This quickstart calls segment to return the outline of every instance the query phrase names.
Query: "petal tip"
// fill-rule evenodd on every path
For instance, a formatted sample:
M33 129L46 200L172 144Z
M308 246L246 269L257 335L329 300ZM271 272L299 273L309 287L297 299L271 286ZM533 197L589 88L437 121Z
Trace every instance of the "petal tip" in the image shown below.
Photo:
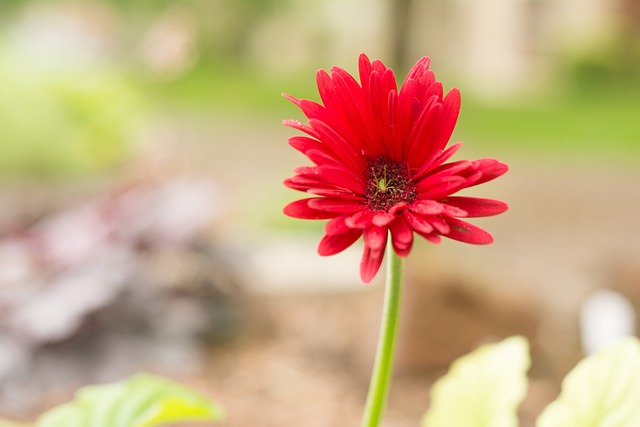
M379 270L385 254L385 248L375 249L370 248L365 241L365 245L360 266L360 274L362 282L366 284L370 283L377 274Z
M300 99L297 98L285 93L281 93L281 96L288 100L297 106L299 106L300 102Z

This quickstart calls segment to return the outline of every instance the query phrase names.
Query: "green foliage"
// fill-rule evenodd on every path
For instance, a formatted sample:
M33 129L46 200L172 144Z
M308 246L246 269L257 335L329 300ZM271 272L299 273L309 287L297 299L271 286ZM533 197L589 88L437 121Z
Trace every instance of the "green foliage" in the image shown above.
M167 380L147 374L138 374L127 380L111 384L85 387L79 390L74 401L55 408L41 416L35 427L152 427L169 423L192 421L216 421L224 418L224 413L220 406L195 392Z
M527 384L526 373L530 365L527 341L521 337L512 337L496 344L486 344L454 362L447 374L436 382L431 391L431 407L423 419L421 427L515 427L517 423L517 407L525 396Z
M636 427L640 425L640 341L635 338L629 338L582 361L569 374L563 382L562 391L558 399L549 405L537 420L537 427L555 427L578 426L601 427Z
M529 366L526 341L520 337L511 337L497 344L485 345L454 362L448 374L436 382L431 390L432 404L422 421L422 427L517 427L517 409L525 394L527 381L525 374ZM537 420L536 427L636 427L640 425L640 343L636 337L631 337L581 361L565 378L560 396L546 408Z
M551 156L560 158L568 156L572 159L583 157L607 155L615 158L626 158L633 154L637 160L640 150L638 139L640 135L637 122L640 110L637 100L640 92L637 88L619 88L605 93L589 93L577 91L571 94L558 94L542 100L534 100L516 105L485 105L468 98L463 100L459 124L453 139L467 142L465 149L470 149L492 145L501 149L547 157Z
M0 81L8 83L3 86L3 95L0 99L0 174L22 175L33 174L49 176L56 175L72 175L100 170L112 166L121 160L131 139L131 133L142 110L137 94L121 73L102 64L53 64L47 59L25 54L14 48L0 47Z

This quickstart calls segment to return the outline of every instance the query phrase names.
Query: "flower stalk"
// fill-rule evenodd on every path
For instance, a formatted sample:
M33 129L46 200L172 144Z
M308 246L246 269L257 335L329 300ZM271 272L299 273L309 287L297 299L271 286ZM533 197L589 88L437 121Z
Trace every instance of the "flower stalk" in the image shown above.
M385 409L392 375L399 316L402 281L402 260L393 250L391 239L388 239L386 255L387 255L387 273L383 309L377 349L362 423L362 427L378 427Z

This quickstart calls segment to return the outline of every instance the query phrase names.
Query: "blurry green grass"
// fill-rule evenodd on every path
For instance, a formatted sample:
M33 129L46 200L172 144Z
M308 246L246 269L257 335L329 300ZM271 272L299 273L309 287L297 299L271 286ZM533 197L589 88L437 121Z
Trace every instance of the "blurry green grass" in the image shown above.
M20 51L6 49L0 45L0 81L6 82L0 102L0 181L20 177L77 179L88 174L101 172L116 166L127 152L127 148L143 110L137 91L127 82L121 71L115 68L88 65L67 68L54 66L40 58L21 55Z
M164 108L185 110L194 114L212 112L237 115L263 115L277 117L297 112L281 94L288 93L300 98L317 98L313 70L295 75L275 72L268 73L254 67L215 61L204 61L200 65L178 79L167 81L149 79L142 77L137 80L140 87L151 102Z
M125 76L116 75L116 86L107 79L85 94L83 87L72 78L65 79L68 92L57 90L47 98L31 85L15 82L6 89L17 93L0 102L0 123L4 123L0 132L0 176L15 174L67 175L71 172L90 173L116 163L126 151L127 143L120 134L134 118L137 108L127 108L132 98L139 99L148 108L205 118L212 116L238 118L259 126L289 118L303 118L299 110L280 95L284 92L300 98L318 99L313 70L270 72L246 65L226 61L203 60L199 65L178 79L166 80L152 77L147 71L135 70ZM533 97L514 97L511 101L490 104L472 96L470 91L463 90L463 106L453 140L467 142L466 150L483 155L490 153L502 158L507 154L563 159L579 157L625 161L635 164L640 157L640 82L628 83L579 80L571 84L559 85ZM20 98L24 109L15 109L12 99Z
M590 156L605 153L615 158L640 155L640 85L601 85L591 82L584 82L546 91L530 99L518 98L497 104L489 104L473 97L463 90L463 106L454 138L487 147L530 154L569 156L577 154ZM265 73L253 68L211 63L205 63L178 80L160 84L146 83L143 87L158 103L195 111L213 111L224 114L259 116L269 120L300 117L300 113L279 95L284 92L300 98L318 99L313 70L304 70L294 74Z
M544 96L528 103L519 103L512 105L494 106L483 104L476 100L463 103L458 130L463 137L481 141L484 144L494 144L500 148L526 153L557 153L561 155L592 155L605 154L615 157L640 154L640 90L636 88L627 88L617 87L605 93L579 90L568 93L549 93Z

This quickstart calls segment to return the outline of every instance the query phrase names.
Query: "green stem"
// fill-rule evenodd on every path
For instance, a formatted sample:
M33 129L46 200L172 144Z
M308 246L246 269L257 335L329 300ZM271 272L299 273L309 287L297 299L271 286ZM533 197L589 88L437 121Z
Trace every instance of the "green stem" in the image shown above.
M392 372L398 323L402 276L402 259L394 252L389 238L386 252L387 260L387 275L383 310L375 361L370 382L367 400L362 423L362 427L378 427L386 405Z

